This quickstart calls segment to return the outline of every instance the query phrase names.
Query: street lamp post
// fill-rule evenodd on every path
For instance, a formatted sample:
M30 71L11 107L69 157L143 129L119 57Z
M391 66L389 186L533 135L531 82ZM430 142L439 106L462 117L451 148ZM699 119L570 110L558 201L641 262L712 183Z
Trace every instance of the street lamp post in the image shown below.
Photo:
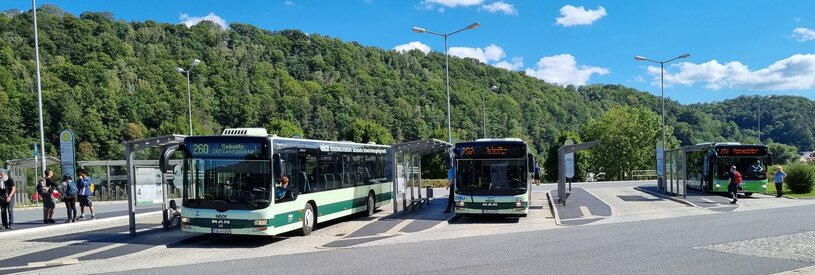
M189 135L193 135L192 121L191 112L191 104L190 81L190 73L192 69L196 66L200 64L201 61L198 59L194 59L189 69L185 70L183 68L177 67L174 69L178 72L186 75L187 83L188 105L188 111L189 131Z
M686 53L677 57L664 61L657 61L646 58L642 56L635 56L634 59L638 61L647 61L655 63L660 64L661 74L661 108L662 116L661 120L662 136L662 151L664 152L666 147L665 126L666 121L665 118L665 112L664 89L664 64L675 60L689 57L691 55ZM663 152L662 165L662 174L659 178L664 186L664 179L666 171L666 166L664 153Z
M763 144L761 140L761 133L762 135L761 128L761 115L762 117L761 107L762 101L760 100L764 97L759 97L758 100L758 112L757 116L758 130L758 140L759 144ZM767 100L768 99L772 98L772 95L767 96Z
M460 32L467 30L475 29L479 27L481 23L476 22L471 24L466 27L450 33L438 33L426 30L425 28L417 27L412 28L413 31L419 33L426 33L443 37L444 38L445 58L445 73L446 83L447 105L447 118L448 138L448 142L452 144L451 131L451 115L450 102L449 79L449 66L448 43L448 37Z
M485 97L482 93L483 114L483 121L482 119L483 127L483 138L487 138L486 125L486 112L487 114L486 107ZM492 91L495 92L498 90L498 86L494 85L490 87L491 92Z
M44 175L46 170L46 164L44 140L43 112L42 101L41 81L40 72L40 62L39 55L37 21L37 13L35 0L32 0L33 24L35 51L36 74L37 84L38 105L39 115L40 144L40 146L42 153L41 162L41 169L42 167L41 175L45 176Z

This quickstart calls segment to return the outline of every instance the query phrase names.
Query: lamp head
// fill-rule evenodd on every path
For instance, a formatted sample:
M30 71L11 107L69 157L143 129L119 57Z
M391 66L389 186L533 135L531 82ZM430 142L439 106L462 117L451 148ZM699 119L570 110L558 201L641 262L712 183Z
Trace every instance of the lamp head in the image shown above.
M477 28L481 25L480 24L479 22L476 22L471 24L466 28L472 30Z
M634 59L638 61L642 61L646 60L646 58L642 56L635 56Z
M192 67L194 67L200 64L201 61L198 59L194 59L192 63Z
M690 56L690 54L686 53L682 55L677 58L686 58Z
M426 32L426 29L419 27L415 27L415 25L412 29L412 31L418 33L422 33Z
M494 85L489 88L493 91L497 91L499 88L498 86Z
M184 73L185 71L185 70L179 67L176 67L175 70L180 73Z

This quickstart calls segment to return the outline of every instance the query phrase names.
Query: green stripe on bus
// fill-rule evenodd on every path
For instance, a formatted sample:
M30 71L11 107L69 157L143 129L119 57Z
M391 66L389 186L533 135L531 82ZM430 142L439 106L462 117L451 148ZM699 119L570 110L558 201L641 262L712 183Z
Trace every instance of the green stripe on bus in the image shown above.
M367 203L367 197L357 198L324 205L318 205L317 213L318 217L321 216L330 215L339 212L361 207L365 207ZM276 215L272 220L272 224L276 227L298 222L302 219L302 210L298 210ZM383 194L377 194L376 199L380 202L390 200L392 195L391 191ZM288 218L290 214L292 218Z

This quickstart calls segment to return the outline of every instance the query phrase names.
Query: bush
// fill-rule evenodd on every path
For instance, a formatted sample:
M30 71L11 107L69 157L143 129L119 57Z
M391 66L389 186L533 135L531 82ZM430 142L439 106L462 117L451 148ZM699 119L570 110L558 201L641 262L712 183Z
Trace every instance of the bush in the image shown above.
M801 163L786 166L784 170L787 175L784 180L787 186L792 193L797 193L799 194L812 192L815 181L815 166Z

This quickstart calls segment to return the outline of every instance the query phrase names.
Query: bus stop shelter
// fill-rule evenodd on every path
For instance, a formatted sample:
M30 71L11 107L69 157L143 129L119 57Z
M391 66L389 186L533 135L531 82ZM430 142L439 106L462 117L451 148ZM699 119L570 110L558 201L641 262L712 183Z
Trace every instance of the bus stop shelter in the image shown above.
M688 180L687 163L687 153L707 150L712 143L703 143L699 144L687 146L674 149L666 150L665 156L666 168L666 173L665 180L666 184L664 192L670 195L687 197L687 184Z
M124 142L125 150L125 162L127 173L127 183L129 226L129 230L131 237L136 234L135 206L136 200L136 176L135 172L136 166L136 160L134 160L134 152L152 148L159 148L162 154L172 154L177 146L183 142L185 135L166 135L168 136L154 137ZM164 163L159 163L159 167L161 171L162 209L163 223L166 228L168 224L168 211L166 175L169 166ZM162 159L168 158L162 155Z
M429 202L431 195L426 192L424 198L422 195L421 180L421 157L424 155L434 153L441 151L450 150L452 144L435 139L422 140L406 142L393 145L393 173L394 177L393 186L393 209L395 213L401 210L407 210L419 207ZM409 192L410 194L410 200L406 199Z

